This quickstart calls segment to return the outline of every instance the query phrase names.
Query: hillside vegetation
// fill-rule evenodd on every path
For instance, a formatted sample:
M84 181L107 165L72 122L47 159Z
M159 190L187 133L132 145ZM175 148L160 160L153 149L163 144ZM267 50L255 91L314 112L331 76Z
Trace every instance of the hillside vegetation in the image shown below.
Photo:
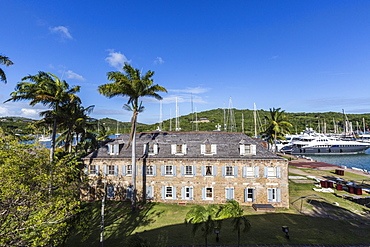
M179 126L182 131L212 131L217 129L218 124L220 129L235 132L244 132L250 136L254 136L254 111L247 109L237 110L239 109L223 109L220 108L186 115L179 117ZM352 124L353 130L362 132L364 129L363 123L365 122L365 128L367 132L369 128L368 125L370 122L370 113L362 114L345 114L337 112L315 113L285 113L293 127L290 133L298 133L302 131L306 128L311 128L320 132L333 133L335 129L334 122L338 132L342 132L346 117ZM5 131L26 134L35 134L35 129L29 126L36 121L30 119L15 117L4 117L0 119L0 125ZM122 133L126 133L130 132L131 123L127 122L123 122L108 118L98 120L96 119L91 122L101 125L100 128L105 128L108 134ZM263 110L258 110L256 115L257 131L259 133L264 122L265 116L269 116L269 111ZM137 127L138 132L158 130L160 123L150 125L139 123ZM175 118L163 121L160 128L165 131L175 130Z

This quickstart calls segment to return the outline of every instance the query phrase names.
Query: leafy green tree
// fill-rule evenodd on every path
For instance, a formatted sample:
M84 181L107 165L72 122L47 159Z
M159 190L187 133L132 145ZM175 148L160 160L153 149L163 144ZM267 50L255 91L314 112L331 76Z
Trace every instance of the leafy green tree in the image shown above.
M120 72L110 72L107 74L108 80L114 82L101 85L98 89L99 93L109 98L120 96L129 98L127 104L123 105L125 109L133 112L131 120L131 126L130 139L127 145L127 149L132 141L132 187L133 194L132 197L132 208L135 212L136 204L136 133L137 115L144 110L144 107L139 99L142 97L153 97L158 100L163 99L157 92L168 92L165 88L154 83L153 76L155 72L149 71L144 75L142 75L139 69L135 69L127 63L123 67L125 74Z
M14 64L8 57L4 56L1 56L0 54L0 64L7 66L10 66ZM0 81L4 81L2 82L7 83L7 81L5 73L3 70L3 69L0 68Z
M240 243L241 231L245 232L245 233L249 231L251 227L250 223L246 216L244 215L244 211L240 206L238 202L234 200L230 200L224 205L222 205L220 210L218 213L218 218L225 219L229 218L233 218L232 222L234 229L232 230L237 231L238 242L238 246L240 246Z
M198 205L193 206L190 211L186 214L185 222L187 223L191 223L193 226L192 231L194 235L199 229L202 231L202 237L204 237L206 247L207 245L208 247L208 235L213 233L215 227L221 228L221 222L219 217L218 219L218 215L220 208L216 205L211 204L211 205L206 206Z
M44 149L38 146L24 144L20 143L11 136L5 136L0 128L0 224L0 246L56 246L62 243L68 235L69 230L72 225L71 223L76 215L80 210L80 203L78 193L80 185L79 177L80 171L77 166L77 162L75 158L68 156L61 157L53 163L50 163L48 159L48 152ZM51 178L49 171L50 169L54 170L52 194L49 191L49 182Z
M52 162L54 158L55 142L57 129L58 119L58 113L60 112L60 108L64 107L69 104L76 102L81 103L80 98L76 94L80 89L79 85L72 88L71 89L66 81L60 79L54 75L50 73L40 72L36 75L23 77L21 82L16 85L15 91L11 93L11 98L4 102L12 101L29 100L31 107L39 103L40 103L51 108L53 110L49 113L52 115L53 119L52 142L50 152L50 159Z
M264 139L271 144L275 143L276 140L281 139L279 140L284 140L286 134L290 134L290 128L294 126L293 125L287 121L287 118L285 114L285 110L281 111L281 108L273 109L270 108L270 116L265 116L265 120L268 122L263 126L261 127L265 130L261 133Z

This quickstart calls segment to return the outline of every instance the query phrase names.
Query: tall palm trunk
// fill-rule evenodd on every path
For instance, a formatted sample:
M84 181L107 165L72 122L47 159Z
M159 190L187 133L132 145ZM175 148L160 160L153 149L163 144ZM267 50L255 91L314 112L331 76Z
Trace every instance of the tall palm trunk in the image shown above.
M132 204L132 212L135 212L136 210L136 173L137 169L136 164L136 123L138 112L136 111L134 111L132 119L132 131L131 135L132 135L130 139L132 139L132 162L131 160L132 166L132 200L131 198Z

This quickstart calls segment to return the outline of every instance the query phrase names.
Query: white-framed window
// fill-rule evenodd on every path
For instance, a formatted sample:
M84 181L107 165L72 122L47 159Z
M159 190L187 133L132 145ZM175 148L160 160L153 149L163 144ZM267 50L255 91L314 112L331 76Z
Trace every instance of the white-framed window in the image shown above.
M174 165L162 165L161 168L161 175L164 176L176 176L176 166Z
M105 165L103 166L104 174L105 176L109 175L113 175L117 176L118 174L118 166L116 165Z
M268 191L267 196L268 202L281 202L281 190L276 188L269 188L267 189Z
M162 199L176 199L176 187L170 186L163 186L162 189Z
M184 176L195 176L195 166L191 165L183 165L185 166L181 166L181 175Z
M107 198L109 199L113 199L115 196L115 189L113 185L108 185L107 188Z
M256 145L252 144L240 144L239 149L240 147L240 155L256 155Z
M185 144L171 144L171 154L179 155L183 155L187 153L187 145Z
M222 176L225 177L237 177L238 169L238 167L236 166L222 166Z
M251 178L255 177L259 177L259 167L243 167L243 177Z
M113 144L108 144L108 154L113 155L118 155L119 153L119 144L117 143Z
M193 200L193 187L182 187L182 191L181 192L183 201L184 200Z
M216 166L208 165L204 166L201 167L202 171L202 176L216 176Z
M149 199L153 199L154 196L152 195L154 194L153 191L153 186L146 186L146 198Z
M264 170L264 177L269 178L280 178L281 176L281 168L279 167L265 167Z
M144 154L153 155L159 154L158 153L158 144L153 142L149 142L151 143L144 144Z
M132 175L132 165L127 165L126 168L126 175Z
M244 191L244 202L254 202L255 200L255 188L246 188Z
M205 200L213 200L213 188L211 187L205 187L203 188L202 189L202 199Z
M225 190L225 196L226 200L233 200L234 198L234 187L226 187Z
M215 144L201 144L201 154L206 155L212 155L217 153L217 145Z
M99 175L99 165L89 165L89 175Z
M156 176L156 165L147 165L146 168L146 174L144 175L152 176Z

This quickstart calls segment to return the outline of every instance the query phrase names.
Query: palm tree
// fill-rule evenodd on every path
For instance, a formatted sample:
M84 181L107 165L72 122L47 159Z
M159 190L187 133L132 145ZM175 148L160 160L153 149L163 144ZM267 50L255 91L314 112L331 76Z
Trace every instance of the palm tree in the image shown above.
M222 219L231 218L233 218L232 223L234 227L233 230L238 232L238 246L240 246L240 243L241 231L246 232L250 230L251 226L249 221L244 214L243 210L240 206L238 202L234 200L229 200L226 205L221 206L221 208L218 214L218 217ZM242 225L244 226L242 230Z
M261 127L265 130L261 133L264 139L271 144L275 143L277 139L284 140L286 134L290 134L290 128L294 126L290 123L286 121L287 118L285 114L284 116L285 110L281 111L281 108L273 109L270 108L270 118L269 116L265 116L267 123Z
M216 227L220 229L221 223L220 219L217 216L219 211L219 207L215 205L212 204L207 206L196 205L192 207L190 211L186 214L185 223L191 223L193 226L192 231L194 236L198 229L199 229L203 232L201 237L204 237L205 241L205 245L208 246L208 235L213 233L213 232Z
M135 211L136 205L136 133L137 115L145 109L140 100L138 98L147 96L156 98L161 101L162 97L156 92L168 92L165 88L157 84L153 84L154 82L152 78L155 72L149 71L144 75L141 74L140 70L134 68L126 62L123 69L126 74L119 72L111 72L107 73L108 80L114 82L101 85L98 89L101 94L109 98L117 96L129 97L128 102L124 106L125 109L133 112L131 120L131 127L130 138L127 145L127 149L132 141L132 184L133 188L132 201L132 210Z
M14 64L10 59L9 61L9 58L5 56L1 56L0 54L0 64L7 66L10 66ZM7 81L6 76L4 72L0 67L0 81L4 81L2 82L7 83Z
M35 76L30 75L25 77L16 86L15 91L10 94L12 97L3 103L10 101L30 100L30 105L33 106L40 103L53 109L48 114L53 119L52 142L50 152L50 161L53 162L54 158L55 142L58 120L58 113L60 113L60 108L72 103L76 102L80 103L80 98L75 93L79 92L80 86L76 86L71 89L66 81L60 79L53 74L44 72L40 72Z

